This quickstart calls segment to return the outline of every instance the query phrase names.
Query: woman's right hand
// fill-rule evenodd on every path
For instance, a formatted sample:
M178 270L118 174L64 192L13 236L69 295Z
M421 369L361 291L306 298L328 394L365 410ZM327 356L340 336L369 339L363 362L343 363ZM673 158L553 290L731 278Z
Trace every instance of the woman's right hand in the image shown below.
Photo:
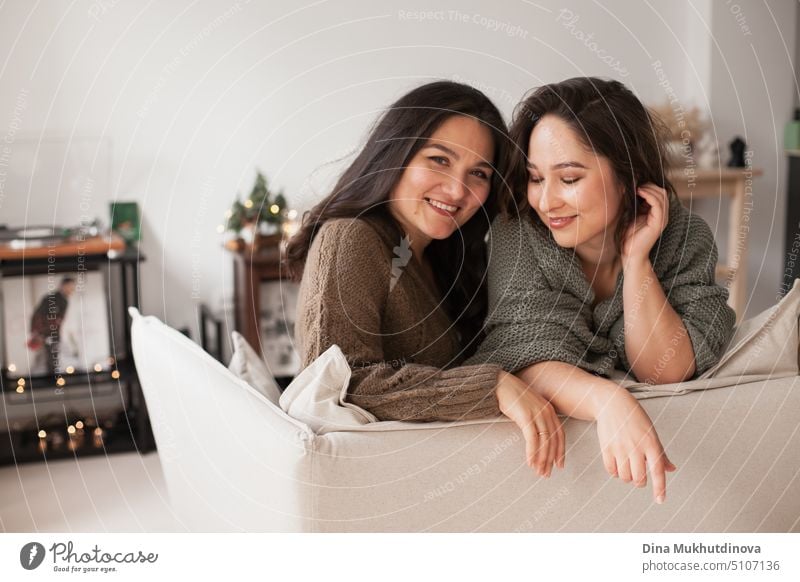
M562 425L552 405L524 382L515 376L506 372L500 372L496 389L500 411L517 424L521 429L526 442L526 457L528 466L536 467L539 476L549 477L553 465L564 468L565 439Z
M609 474L615 477L619 476L624 482L633 482L636 487L644 487L647 483L647 470L648 466L652 478L653 494L657 503L663 503L666 497L666 472L676 470L675 465L668 459L651 420L639 403L628 391L615 385L598 410L596 418L598 436L605 467Z

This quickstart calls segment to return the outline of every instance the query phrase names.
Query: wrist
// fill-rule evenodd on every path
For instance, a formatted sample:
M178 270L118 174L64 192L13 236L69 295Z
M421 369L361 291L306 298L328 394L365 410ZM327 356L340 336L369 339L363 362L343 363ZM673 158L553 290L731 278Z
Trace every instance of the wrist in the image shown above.
M639 274L646 274L650 271L652 271L652 266L649 255L641 256L626 256L624 255L621 257L623 272L626 278L630 278Z
M609 410L614 400L620 397L624 397L623 393L628 394L624 388L611 381L604 380L593 386L591 391L590 406L592 418L596 421L604 412Z

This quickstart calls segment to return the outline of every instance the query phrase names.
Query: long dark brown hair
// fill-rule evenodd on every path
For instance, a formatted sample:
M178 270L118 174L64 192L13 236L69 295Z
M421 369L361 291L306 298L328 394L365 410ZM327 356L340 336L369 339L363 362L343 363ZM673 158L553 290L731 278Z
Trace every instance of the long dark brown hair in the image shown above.
M455 233L445 240L432 240L425 251L436 277L439 291L443 296L443 306L459 332L468 355L476 345L487 309L485 235L499 207L509 204L511 194L506 179L509 144L506 125L494 104L480 91L467 85L449 81L438 81L423 85L409 92L388 108L371 131L363 148L325 198L305 214L299 231L289 242L286 255L286 265L293 280L300 280L309 249L317 232L330 219L378 216L388 219L400 229L388 210L388 201L405 168L434 132L450 117L460 115L475 119L487 127L493 139L494 153L490 195L483 207Z
M554 115L567 123L587 148L608 159L623 193L615 235L615 242L619 250L625 232L639 214L648 211L648 204L636 194L637 188L650 182L665 189L672 195L676 191L667 176L668 162L664 124L655 114L648 110L634 94L620 82L589 77L579 77L543 86L535 90L516 107L510 133L514 146L510 176L519 210L530 209L527 199L527 156L530 137L537 123L546 115ZM529 212L533 220L540 220L535 212Z

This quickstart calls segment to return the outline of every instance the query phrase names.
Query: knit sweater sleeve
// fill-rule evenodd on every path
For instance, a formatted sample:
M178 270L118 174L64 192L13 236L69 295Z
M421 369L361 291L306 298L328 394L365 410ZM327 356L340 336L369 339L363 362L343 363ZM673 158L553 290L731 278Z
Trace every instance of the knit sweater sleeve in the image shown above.
M333 344L338 344L353 369L346 400L369 411L382 420L426 421L475 419L500 415L495 388L500 367L493 365L460 366L447 369L388 359L384 357L382 324L391 282L391 252L371 225L361 220L336 220L326 224L316 237L307 257L298 309L298 325L303 326L297 333L304 364L308 364Z
M691 341L695 356L696 375L700 375L718 361L733 335L736 316L732 308L727 304L728 290L715 283L715 267L717 263L718 253L711 229L704 220L681 207L676 209L676 218L670 217L671 224L662 236L662 244L651 253L651 259L668 301L683 322Z
M491 250L489 264L489 311L486 327L486 336L477 352L466 363L494 362L501 365L506 371L513 372L542 361L562 361L594 372L596 365L586 361L587 350L594 336L586 318L585 307L579 298L563 289L551 288L539 264L542 245L537 243L537 236L526 219L506 219L498 217L491 226Z

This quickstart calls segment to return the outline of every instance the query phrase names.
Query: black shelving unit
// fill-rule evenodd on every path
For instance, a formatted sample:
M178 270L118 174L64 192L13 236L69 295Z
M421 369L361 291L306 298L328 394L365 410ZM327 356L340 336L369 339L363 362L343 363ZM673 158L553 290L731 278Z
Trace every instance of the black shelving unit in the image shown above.
M10 424L8 432L0 433L0 465L14 464L135 451L142 453L155 450L155 443L144 399L131 353L129 306L139 307L139 265L145 259L136 246L128 245L125 251L96 255L71 256L0 261L0 278L98 271L103 273L110 321L112 369L99 372L61 375L67 383L59 385L56 376L26 376L23 394L17 393L18 378L9 374L4 361L0 376L0 413L7 419L6 408L12 405L18 407L30 406L34 421L22 421L24 428L14 429ZM76 411L88 404L95 413L88 415ZM105 398L106 410L99 410L94 404ZM45 414L37 414L37 406L52 411Z

